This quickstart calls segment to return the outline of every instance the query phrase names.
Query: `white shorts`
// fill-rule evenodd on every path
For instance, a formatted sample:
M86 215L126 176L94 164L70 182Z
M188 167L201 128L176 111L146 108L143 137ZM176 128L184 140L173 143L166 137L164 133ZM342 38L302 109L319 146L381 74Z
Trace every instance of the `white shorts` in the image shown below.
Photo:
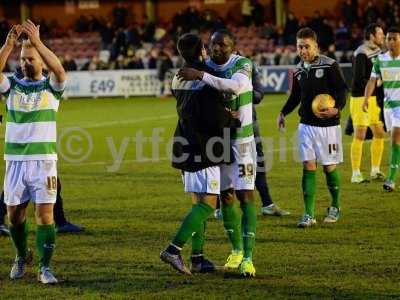
M395 107L393 108L385 108L384 111L385 124L388 131L390 131L394 128L392 127L399 127L400 129L400 107Z
M37 204L54 203L56 202L57 189L57 161L36 161L6 161L6 168L4 180L4 202L9 206L14 206L25 203L30 200Z
M233 145L234 161L232 164L225 164L221 165L221 192L231 188L234 188L234 190L254 190L255 185L257 156L256 149L255 140L247 143Z
M184 172L183 176L184 188L185 192L214 194L219 195L220 193L220 166L215 166L207 168L194 172Z
M299 124L298 129L298 138L300 155L302 162L315 160L322 165L331 165L343 162L342 135L340 125L337 126L323 127L312 126L303 124Z

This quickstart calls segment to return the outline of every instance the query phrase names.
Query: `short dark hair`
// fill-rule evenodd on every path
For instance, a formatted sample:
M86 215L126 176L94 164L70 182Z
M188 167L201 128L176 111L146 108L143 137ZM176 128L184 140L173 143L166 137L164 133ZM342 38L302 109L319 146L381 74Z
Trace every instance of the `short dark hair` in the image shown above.
M224 36L226 36L230 39L232 40L233 44L236 44L236 39L234 35L229 30L225 29L218 29L220 30L216 30L211 36L215 34L220 34Z
M371 23L365 28L364 32L364 36L365 40L370 40L370 36L371 34L374 35L376 34L377 28L381 28L381 26L376 23Z
M186 33L179 38L177 45L178 52L179 52L186 62L192 62L196 61L201 54L201 51L203 47L203 43L201 39L198 35L190 33Z
M297 32L296 37L298 39L303 39L308 38L312 39L317 42L318 40L317 35L315 31L308 27L304 27Z
M387 33L396 33L400 34L400 28L396 26L394 26L390 27L387 31Z

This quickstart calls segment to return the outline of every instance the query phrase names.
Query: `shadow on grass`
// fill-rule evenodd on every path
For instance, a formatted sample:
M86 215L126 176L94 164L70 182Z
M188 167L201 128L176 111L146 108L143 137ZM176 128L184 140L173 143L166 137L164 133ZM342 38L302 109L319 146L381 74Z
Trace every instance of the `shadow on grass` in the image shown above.
M364 290L364 291L333 287L319 285L310 287L307 283L298 282L294 283L287 282L284 277L273 277L266 275L258 275L254 278L244 278L237 273L231 272L216 272L209 274L197 274L193 276L187 276L175 273L173 270L166 272L160 268L157 270L153 269L154 273L146 272L142 270L132 270L114 277L115 274L104 274L103 279L101 273L94 277L76 278L63 281L62 288L73 288L86 292L102 294L115 293L139 297L176 298L205 298L220 297L233 299L238 298L248 298L291 299L399 299L397 292L380 292ZM189 296L186 291L192 292Z

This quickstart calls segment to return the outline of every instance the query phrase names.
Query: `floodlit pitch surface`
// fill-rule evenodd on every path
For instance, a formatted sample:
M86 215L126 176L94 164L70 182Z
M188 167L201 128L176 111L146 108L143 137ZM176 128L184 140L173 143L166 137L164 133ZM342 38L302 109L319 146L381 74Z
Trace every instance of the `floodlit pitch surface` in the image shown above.
M265 152L271 168L268 176L272 197L278 205L292 212L290 216L282 218L258 216L256 247L254 260L257 272L255 279L242 279L235 273L202 274L189 277L181 275L159 260L159 253L168 243L191 205L189 196L183 193L180 173L169 166L167 147L176 125L175 101L171 99L161 100L154 98L80 100L66 100L61 105L58 120L60 147L59 175L62 181L66 213L70 221L85 225L87 232L77 235L59 235L52 265L61 283L53 287L43 287L36 282L36 267L29 269L24 279L10 283L8 276L15 253L8 238L0 237L0 299L152 299L156 298L175 299L185 298L296 299L400 299L400 232L400 192L384 193L380 183L375 182L364 185L350 185L351 173L349 151L351 138L344 137L345 162L340 168L342 176L342 217L336 225L320 224L330 201L322 170L318 171L317 208L317 227L309 229L297 229L296 224L303 211L301 184L301 165L296 159L296 145L292 143L298 119L295 112L287 118L287 130L284 135L276 130L275 119L286 97L282 95L266 96L258 111L262 134L265 138ZM229 253L230 247L221 222L210 219L207 228L206 255L217 264L222 265ZM369 173L369 143L365 143L363 169L365 176ZM34 250L33 215L30 208L29 219L31 233L29 243ZM388 170L388 140L382 170ZM190 242L182 253L189 258ZM0 170L4 174L4 162ZM4 137L4 124L1 130Z

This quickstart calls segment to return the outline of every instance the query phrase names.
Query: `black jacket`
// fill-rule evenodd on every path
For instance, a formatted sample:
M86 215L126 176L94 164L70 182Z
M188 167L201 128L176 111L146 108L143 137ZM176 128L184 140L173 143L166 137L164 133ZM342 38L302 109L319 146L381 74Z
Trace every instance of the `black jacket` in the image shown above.
M175 168L186 171L193 172L215 165L232 162L232 149L230 141L230 129L240 127L240 121L232 117L231 113L227 111L223 104L223 94L199 81L188 81L178 80L175 74L172 84L172 92L177 100L177 111L179 119L174 135L172 165ZM210 72L205 65L201 63L186 66ZM215 142L216 138L220 138L219 142Z
M263 98L265 93L264 91L264 87L261 82L261 75L259 70L257 66L253 63L252 81L253 89L253 121L257 121L257 116L255 106L261 102Z
M285 116L294 110L300 103L299 114L301 123L313 126L324 127L335 126L340 124L340 112L336 117L328 119L321 119L314 115L312 111L312 100L319 94L330 94L335 100L335 107L340 110L345 106L347 85L336 61L326 56L320 55L311 65L309 70L305 69L302 61L297 65L293 75L292 89L289 98L281 111Z
M381 52L381 49L367 41L366 41L354 51L354 54L352 62L353 79L352 82L351 93L353 97L364 97L365 88L370 78L372 67L373 65L372 60L378 56ZM376 95L379 104L383 104L384 93L383 92L383 86L375 88L373 95Z

